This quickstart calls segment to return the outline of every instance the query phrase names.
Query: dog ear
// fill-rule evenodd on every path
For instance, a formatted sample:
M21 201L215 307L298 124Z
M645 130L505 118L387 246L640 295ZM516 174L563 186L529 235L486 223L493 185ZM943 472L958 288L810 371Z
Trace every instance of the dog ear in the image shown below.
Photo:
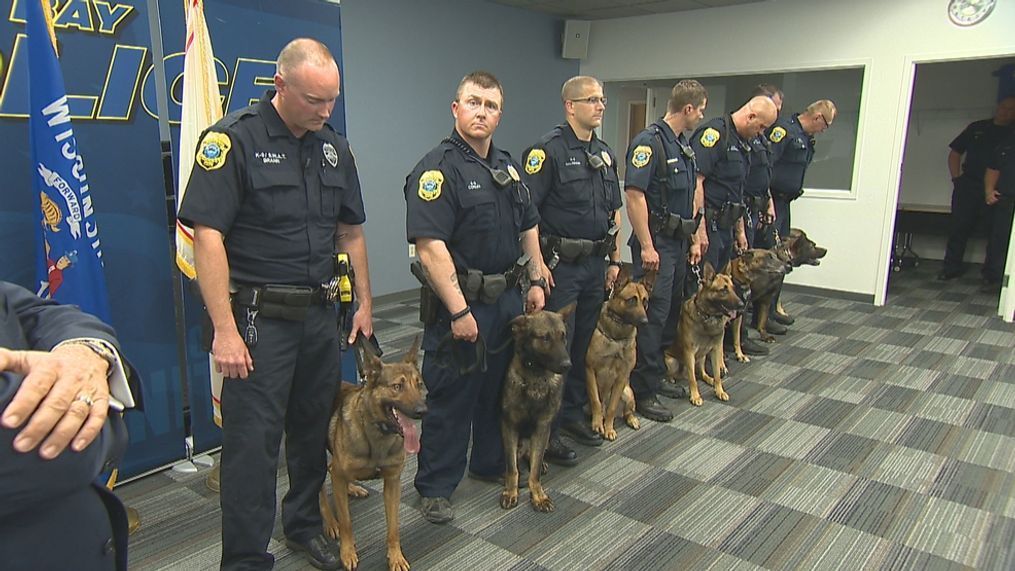
M715 270L710 261L705 261L703 268L702 280L706 282L712 280L716 274Z
M729 260L723 268L719 273L722 274L727 275L731 275L731 271L733 260Z
M566 323L575 310L577 305L577 301L571 303L556 312L563 318Z
M418 357L421 341L421 335L416 335L412 344L408 352L404 358L403 363L417 366Z
M524 314L524 313L512 319L509 323L511 330L513 335L518 336L524 331L526 322L528 318L528 314Z
M632 278L630 266L629 264L622 264L614 284L613 292L615 293L622 289L630 282Z
M658 270L648 270L642 278L641 283L645 286L647 291L651 293L654 287L658 274Z
M361 354L364 371L364 375L368 383L373 382L380 375L382 364L381 359L370 349L361 344L357 343L357 349Z

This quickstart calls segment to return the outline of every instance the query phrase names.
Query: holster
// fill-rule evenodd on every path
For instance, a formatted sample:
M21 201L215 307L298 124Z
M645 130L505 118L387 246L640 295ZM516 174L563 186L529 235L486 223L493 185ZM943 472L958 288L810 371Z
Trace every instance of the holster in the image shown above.
M420 295L419 318L424 326L429 326L436 322L439 309L441 305L441 301L435 292L428 286L425 285L420 287Z
M713 209L709 209L707 213L710 220L714 222L717 228L721 230L727 230L733 227L739 219L743 217L746 211L746 206L742 203L731 203L727 202L717 212Z
M458 274L460 286L468 303L479 302L485 304L493 304L509 288L516 286L524 272L529 259L527 254L519 258L514 265L506 272L502 274L483 274L478 270L471 269Z
M751 212L756 214L759 213L763 213L767 212L769 200L767 196L759 196L745 195L744 197L746 205Z
M560 260L570 263L578 261L589 256L604 257L610 253L615 247L616 236L620 227L612 226L604 238L600 240L593 240L561 237L549 235L544 235L540 237L542 249L545 257L549 258L555 252Z

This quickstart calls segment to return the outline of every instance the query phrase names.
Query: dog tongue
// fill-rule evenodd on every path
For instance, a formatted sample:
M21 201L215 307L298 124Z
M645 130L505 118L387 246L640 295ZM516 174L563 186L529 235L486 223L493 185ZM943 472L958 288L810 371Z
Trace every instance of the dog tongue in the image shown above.
M395 411L396 418L403 432L404 440L404 448L407 453L414 454L420 450L420 438L417 430L414 424L407 418Z

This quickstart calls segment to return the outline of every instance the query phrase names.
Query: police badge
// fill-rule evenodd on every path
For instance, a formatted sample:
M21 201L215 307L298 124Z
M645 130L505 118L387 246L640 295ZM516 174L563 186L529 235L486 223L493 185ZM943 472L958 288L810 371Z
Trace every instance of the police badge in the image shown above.
M525 170L529 175L537 174L541 169L546 157L545 152L540 149L532 149L529 154L525 166Z
M603 159L607 166L607 167L611 167L612 165L612 159L607 151L604 150L600 152Z
M431 170L425 172L420 176L418 190L418 196L425 201L431 201L437 199L441 194L444 177L441 171L437 170Z
M231 147L231 141L228 135L224 133L209 131L205 135L202 141L196 157L196 163L204 169L209 171L219 169L224 163L227 155Z
M338 155L337 151L333 145L329 142L325 142L322 147L325 158L329 164L333 167L337 167L338 163Z

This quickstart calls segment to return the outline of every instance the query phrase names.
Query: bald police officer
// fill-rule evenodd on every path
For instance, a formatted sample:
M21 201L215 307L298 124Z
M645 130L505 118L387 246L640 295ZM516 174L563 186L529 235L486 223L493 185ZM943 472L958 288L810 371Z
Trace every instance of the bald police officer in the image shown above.
M612 287L620 268L620 253L616 238L619 231L621 199L615 154L593 131L601 125L606 105L602 84L591 76L576 76L564 82L561 93L566 122L554 128L525 152L524 178L532 193L532 199L539 209L541 248L545 261L552 271L552 289L546 307L555 311L577 301L577 307L568 330L572 366L565 381L562 403L545 456L547 461L566 466L577 463L577 453L561 441L557 433L558 427L575 441L585 445L599 446L603 438L591 429L583 411L587 398L585 375L585 356L600 312L605 288Z
M200 289L214 328L212 354L225 379L221 398L224 418L221 484L223 569L271 569L274 558L267 550L274 523L277 463L281 436L285 430L290 489L282 503L282 523L288 547L304 553L315 568L336 569L341 565L335 544L323 536L317 496L325 478L327 424L340 373L336 311L321 285L334 277L334 248L348 252L356 274L356 292L361 305L354 316L352 336L372 334L370 285L362 226L365 218L356 165L348 143L327 124L341 85L337 65L326 47L313 39L296 39L280 52L273 87L257 104L227 115L205 132L197 150L195 165L179 217L195 228L195 253Z
M637 361L631 376L631 387L635 395L637 412L648 419L665 423L674 416L658 399L659 394L673 398L684 398L686 394L681 387L663 381L665 373L663 350L674 338L682 304L687 262L698 263L707 241L705 230L699 223L704 196L695 188L696 172L694 154L684 134L684 130L693 130L701 121L707 102L707 91L697 80L682 80L674 86L667 104L667 113L633 138L626 155L625 191L628 216L632 226L632 234L628 242L632 252L634 278L640 279L648 272L657 272L648 307L648 323L638 328L636 347Z
M499 424L499 395L511 356L509 321L524 311L518 280L526 274L525 309L531 312L543 308L547 272L541 262L538 233L538 213L527 188L521 181L518 166L508 153L494 146L491 139L502 117L504 101L502 84L490 72L478 71L466 75L459 84L450 110L455 120L452 133L421 159L407 178L405 186L407 239L416 245L426 284L436 296L435 312L425 319L423 376L427 389L428 414L424 417L415 486L421 497L420 512L431 523L445 523L454 517L450 499L468 465L471 476L495 482L504 473L504 456ZM485 350L486 370L478 365ZM471 459L466 456L471 434Z

